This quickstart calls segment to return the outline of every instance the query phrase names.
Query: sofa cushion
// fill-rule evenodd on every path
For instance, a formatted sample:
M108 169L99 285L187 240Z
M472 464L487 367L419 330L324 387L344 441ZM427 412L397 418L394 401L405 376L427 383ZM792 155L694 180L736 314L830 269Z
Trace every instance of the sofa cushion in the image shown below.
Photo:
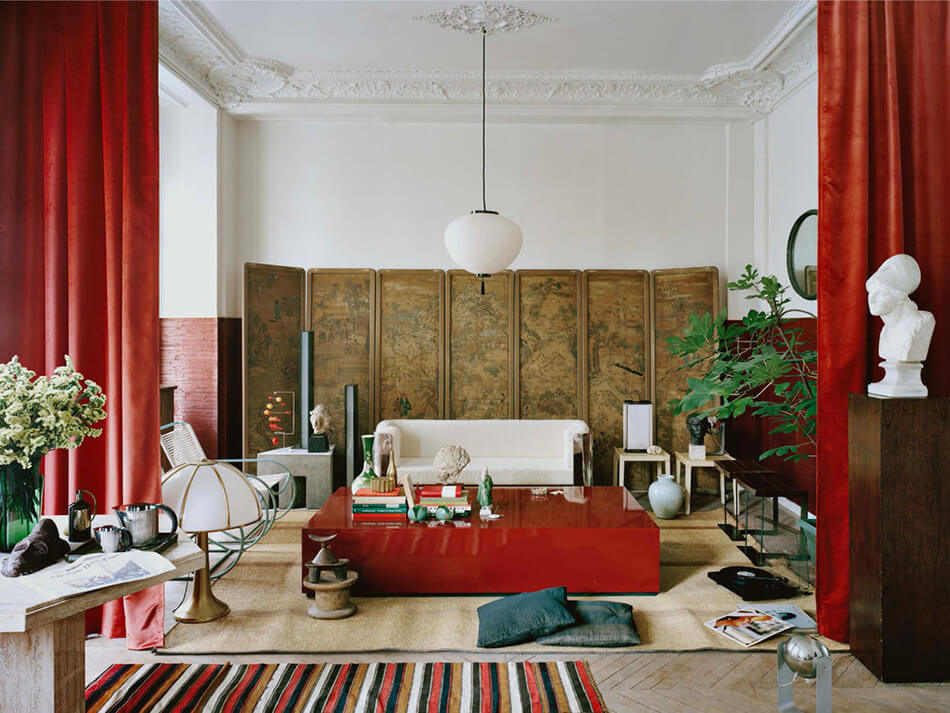
M568 608L577 620L576 624L537 639L536 643L558 646L607 647L621 647L639 645L641 641L636 629L631 606L622 602L599 601L568 601Z
M483 468L488 468L495 486L524 485L572 485L574 476L573 469L565 468L560 458L481 458L473 457L471 461L460 474L459 482L468 485L478 485ZM400 473L411 475L415 484L433 483L440 482L431 458L403 458L396 463Z
M376 426L377 431L390 433L394 440L394 449L400 461L405 458L433 458L439 449L447 445L460 445L473 457L561 458L565 466L572 465L574 433L588 433L588 427L583 421L571 419L396 419L382 421Z
M567 608L566 587L556 587L538 591L509 596L483 605L478 608L479 628L477 646L489 648L501 647L533 640L574 624L575 618Z

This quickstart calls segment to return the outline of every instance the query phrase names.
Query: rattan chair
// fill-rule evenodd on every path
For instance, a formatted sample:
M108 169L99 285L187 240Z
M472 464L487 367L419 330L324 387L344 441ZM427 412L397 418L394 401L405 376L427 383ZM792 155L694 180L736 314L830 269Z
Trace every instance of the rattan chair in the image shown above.
M292 506L295 496L295 481L291 473L283 464L267 459L215 459L222 462L237 464L255 464L266 462L276 465L279 472L272 475L262 475L244 474L251 482L261 501L262 519L249 526L215 533L213 538L209 537L209 549L213 562L210 568L211 579L216 579L230 571L238 562L243 552L255 544L270 530L274 523L286 514ZM205 460L207 457L190 424L183 421L176 421L160 427L160 441L162 449L172 467ZM282 501L288 503L284 508L278 504Z

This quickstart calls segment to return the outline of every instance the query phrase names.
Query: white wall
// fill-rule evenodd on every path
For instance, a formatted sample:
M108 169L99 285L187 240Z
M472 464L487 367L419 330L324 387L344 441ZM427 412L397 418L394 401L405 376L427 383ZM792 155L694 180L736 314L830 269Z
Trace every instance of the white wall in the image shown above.
M518 222L525 236L524 249L512 268L660 268L714 265L720 269L724 282L754 257L754 129L748 124L643 121L638 123L509 123L488 125L488 205ZM441 238L449 220L480 205L480 134L478 123L407 123L320 121L240 120L236 122L235 209L233 235L223 235L231 262L220 278L236 284L221 289L223 316L239 316L243 262L272 263L305 267L453 268Z
M786 263L786 243L794 221L804 212L818 207L818 136L817 77L813 77L785 99L764 121L767 134L767 249L766 264L770 273L776 275L784 284L789 285ZM789 307L816 313L816 301L803 299L789 287L788 294L792 299Z
M160 317L215 317L218 313L218 289L217 126L216 111L205 103L186 101L178 102L163 95L160 108Z

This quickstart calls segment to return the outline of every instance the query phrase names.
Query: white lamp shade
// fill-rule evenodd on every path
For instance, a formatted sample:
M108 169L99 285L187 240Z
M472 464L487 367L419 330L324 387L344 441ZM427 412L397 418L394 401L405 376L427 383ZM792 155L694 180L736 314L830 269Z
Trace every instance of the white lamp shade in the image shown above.
M478 275L491 275L508 267L517 257L521 251L523 240L521 231L516 223L500 215L492 213L476 212L456 218L447 226L444 237L446 248L455 263L469 272Z
M239 470L227 463L212 461L203 461L178 466L167 472L162 479L162 501L178 514L181 529L187 532L214 532L248 525L261 519L260 501L249 479Z

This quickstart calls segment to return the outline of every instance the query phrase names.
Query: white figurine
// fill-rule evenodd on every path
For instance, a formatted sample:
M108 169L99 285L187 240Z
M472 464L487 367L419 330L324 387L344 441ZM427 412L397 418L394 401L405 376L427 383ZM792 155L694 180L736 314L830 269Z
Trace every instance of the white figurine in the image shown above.
M886 259L866 283L870 313L881 317L884 324L880 337L878 349L885 375L882 380L868 385L868 394L892 398L922 398L927 396L928 390L921 380L922 361L926 358L936 321L930 312L921 311L909 297L919 286L921 279L920 269L915 259L909 255L898 254Z
M309 418L313 434L319 434L326 433L331 428L331 420L329 416L327 408L325 404L317 404L309 414Z

